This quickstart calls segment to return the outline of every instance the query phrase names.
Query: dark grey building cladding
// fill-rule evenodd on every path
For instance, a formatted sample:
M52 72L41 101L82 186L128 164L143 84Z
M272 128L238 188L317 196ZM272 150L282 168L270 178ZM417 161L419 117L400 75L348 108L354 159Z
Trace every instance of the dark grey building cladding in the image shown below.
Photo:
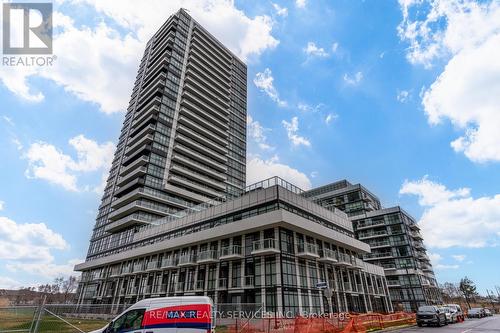
M364 260L384 268L394 309L401 307L406 311L416 311L419 305L430 304L438 304L442 302L441 297L431 263L426 251L418 225L412 217L400 207L382 208L379 199L362 185L358 184L353 185L346 180L341 180L303 193L302 195L327 208L337 208L347 213L353 223L356 238L370 245L372 252L363 256Z

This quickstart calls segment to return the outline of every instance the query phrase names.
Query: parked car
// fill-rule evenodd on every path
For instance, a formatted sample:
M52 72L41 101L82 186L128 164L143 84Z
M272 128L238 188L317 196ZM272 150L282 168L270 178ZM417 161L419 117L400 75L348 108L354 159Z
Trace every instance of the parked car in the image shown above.
M209 297L197 296L186 296L184 297L165 297L145 299L138 302L131 306L103 328L89 333L120 333L127 332L142 333L146 332L151 333L167 332L190 333L209 333L214 332L213 312L213 305L212 301Z
M467 313L468 318L482 318L486 316L486 313L483 308L472 308L468 311L468 315Z
M422 306L418 308L416 316L417 325L420 327L424 325L435 325L439 327L447 324L446 316L444 311L436 306Z
M441 309L445 314L446 319L447 323L454 323L458 322L456 309L445 306L441 307Z
M445 304L445 306L456 311L457 319L459 321L464 321L465 317L464 318L464 314L460 306L461 305L455 304Z
M491 310L486 308L484 309L486 316L493 316L493 314Z

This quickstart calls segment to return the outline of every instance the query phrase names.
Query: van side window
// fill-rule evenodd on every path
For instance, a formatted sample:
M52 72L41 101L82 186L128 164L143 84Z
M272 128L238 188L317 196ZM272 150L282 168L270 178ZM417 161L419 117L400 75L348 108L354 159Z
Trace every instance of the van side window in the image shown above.
M142 328L142 323L145 311L145 309L134 309L125 313L114 321L112 324L110 332L115 333L119 333L124 332L129 330L138 329Z

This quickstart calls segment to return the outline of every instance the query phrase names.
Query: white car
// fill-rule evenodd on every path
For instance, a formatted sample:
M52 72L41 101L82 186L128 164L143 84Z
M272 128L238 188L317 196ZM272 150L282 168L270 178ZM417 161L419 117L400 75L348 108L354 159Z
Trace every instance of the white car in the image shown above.
M445 314L447 324L448 323L455 323L458 321L457 317L457 313L456 309L445 306L441 308L444 312Z
M120 333L124 332L143 333L211 333L214 328L213 313L212 315L213 303L209 297L195 296L186 296L184 297L167 297L144 299L134 304L118 316L106 326L101 329L90 332L91 333Z

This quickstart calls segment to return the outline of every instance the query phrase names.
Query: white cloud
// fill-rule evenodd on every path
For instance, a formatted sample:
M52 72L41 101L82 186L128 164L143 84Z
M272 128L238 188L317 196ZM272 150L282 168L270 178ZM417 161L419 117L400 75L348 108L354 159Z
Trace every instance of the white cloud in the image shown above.
M310 105L306 103L301 102L297 104L297 108L302 111L307 112L316 112L320 110L325 107L325 104L321 103L314 105Z
M328 114L325 118L325 123L328 125L336 119L338 118L338 115L337 114L333 114L332 113Z
M327 57L330 55L322 47L318 47L314 42L308 42L306 47L303 50L303 51L307 56L311 57L315 56L318 57Z
M295 4L297 8L305 8L306 6L307 0L295 0Z
M456 260L457 261L462 262L466 259L466 255L452 255L452 258Z
M411 194L419 196L419 204L422 206L431 206L454 199L469 197L470 195L470 188L462 188L450 191L444 185L431 181L427 174L423 178L417 181L411 181L405 180L400 190L400 194Z
M500 244L500 194L475 198L471 194L470 189L462 188L455 190L449 190L443 185L429 180L427 176L417 181L405 181L400 190L400 194L410 194L418 196L420 205L425 208L419 222L426 244L435 248L465 247L474 248L493 246Z
M252 117L249 115L247 115L247 119L248 137L254 140L258 145L260 149L265 150L273 150L275 147L272 146L267 143L267 138L265 134L265 132L270 130L271 129L264 128L258 121L254 121Z
M411 97L410 92L406 90L401 90L400 92L399 90L396 97L398 101L402 103L406 103Z
M417 2L409 4L401 4L404 18L399 27L400 37L411 45L407 55L410 62L430 67L436 59L449 60L443 71L432 85L424 91L422 103L430 124L434 125L439 124L444 120L448 120L458 129L463 131L463 135L451 142L451 147L457 152L464 153L466 157L475 162L500 161L500 118L500 64L497 56L500 52L500 1L488 1L479 3L471 1L448 1L435 1L430 4ZM425 16L425 7L430 8ZM413 20L413 16L418 18Z
M11 290L16 289L22 286L23 285L19 282L18 281L6 276L0 276L0 289L4 289Z
M54 52L57 57L52 67L0 67L0 77L4 85L15 94L28 101L40 102L44 97L42 92L33 90L28 81L30 77L39 76L53 81L82 100L96 103L103 112L110 113L124 110L128 102L140 59L147 41L168 17L181 7L189 10L191 15L195 18L234 52L245 60L258 56L263 52L278 45L279 41L271 35L273 23L269 16L261 15L250 18L244 12L236 8L234 2L229 0L193 0L159 1L145 3L129 0L114 2L102 2L90 0L69 1L64 10L69 12L81 10L81 6L88 5L96 11L95 16L102 15L107 20L99 19L99 24L93 27L77 26L70 17L58 12L54 13L53 21L57 32L54 37ZM116 23L125 32L121 34L113 27ZM106 25L106 20L113 21L113 24Z
M277 176L295 185L304 190L308 190L312 187L311 182L305 174L285 164L280 163L277 156L267 160L264 160L257 156L256 157L250 158L247 163L247 184L252 184L271 177Z
M31 145L23 156L28 160L28 167L25 173L28 178L42 179L71 191L78 191L80 190L77 184L77 176L82 173L91 172L101 170L105 174L107 173L112 161L114 149L114 145L110 142L99 144L92 140L88 139L84 135L79 135L69 140L69 144L76 150L78 156L76 160L62 152L53 145L43 142L38 142Z
M460 268L459 267L459 265L455 264L443 264L441 263L442 259L443 259L441 255L436 253L429 253L428 255L431 261L433 267L437 270L456 269Z
M54 258L53 251L62 250L66 250L70 247L62 235L49 228L45 223L18 223L6 217L0 216L0 262L3 263L6 269L12 272L23 272L28 274L52 279L59 276L66 276L72 274L74 265L82 260L78 259L71 260L65 264L56 264ZM0 276L0 288L4 287L19 287L20 283L7 276Z
M44 223L30 223L20 224L6 217L0 217L0 260L34 260L46 262L51 262L53 258L50 250L63 250L68 248L68 245L61 235L48 228Z
M5 202L1 200L0 201L0 211L2 211L3 210L5 206Z
M67 263L63 264L57 264L53 262L48 263L40 262L25 263L17 262L7 264L6 267L9 271L16 273L22 272L34 275L41 276L45 278L52 279L63 276L64 277L72 275L75 275L74 270L74 266L84 261L83 259L70 259Z
M279 5L275 3L272 3L273 7L276 11L276 13L278 16L282 16L284 17L288 16L288 9L286 7L282 7Z
M346 83L346 84L354 86L359 84L363 78L363 73L359 71L352 75L345 73L343 78Z
M298 117L293 117L290 122L283 120L282 123L283 126L287 132L288 139L289 139L293 146L298 146L303 145L308 147L311 145L310 141L306 138L298 135L297 133L299 128Z
M287 106L287 102L280 99L279 94L273 83L274 79L272 75L272 71L268 68L267 68L262 72L257 73L253 81L256 86L262 91L266 93L273 101L277 103L278 106L283 107Z

